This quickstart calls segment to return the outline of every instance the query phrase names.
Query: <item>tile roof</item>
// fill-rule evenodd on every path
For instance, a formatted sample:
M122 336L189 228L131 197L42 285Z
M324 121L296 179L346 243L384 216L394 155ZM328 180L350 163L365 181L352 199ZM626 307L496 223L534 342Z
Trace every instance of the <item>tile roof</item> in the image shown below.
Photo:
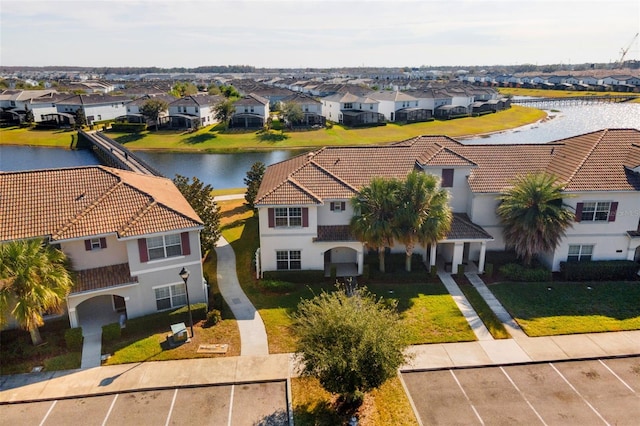
M56 241L115 233L120 237L127 237L164 232L172 230L202 227L202 221L180 193L171 180L100 166L85 167L8 172L0 172L0 241L47 236Z
M328 241L358 241L351 232L351 229L349 225L332 225L328 226L317 226L317 237L313 240L317 242Z
M640 174L636 172L640 163L640 129L605 129L545 144L464 144L445 136L422 136L385 146L326 147L268 167L256 199L256 205L287 204L291 199L300 202L322 204L322 200L332 198L347 198L369 183L372 177L403 178L418 166L426 168L448 166L471 167L468 183L472 192L499 192L510 185L519 174L541 172L554 173L565 186L566 191L602 191L611 190L640 191Z
M250 106L267 105L269 104L269 100L261 96L257 95L253 93L251 93L237 100L233 105L240 106Z
M75 283L72 290L72 294L98 290L105 288L111 288L115 286L137 283L139 278L131 276L128 262L123 264L112 265L84 270L75 272L76 276Z
M453 213L453 218L450 229L446 236L445 240L493 240L494 238L481 227L473 223L467 215L463 213Z

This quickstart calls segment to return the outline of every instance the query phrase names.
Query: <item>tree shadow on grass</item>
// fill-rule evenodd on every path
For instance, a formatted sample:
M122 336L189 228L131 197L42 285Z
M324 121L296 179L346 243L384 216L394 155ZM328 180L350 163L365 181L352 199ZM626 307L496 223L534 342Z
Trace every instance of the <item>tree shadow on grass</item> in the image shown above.
M273 132L275 131L261 131L257 133L257 139L262 142L278 142L283 141L289 139L289 136L281 132Z
M218 135L214 134L208 132L206 133L196 134L185 139L185 143L195 145L193 144L198 144L206 142L216 138L217 136Z
M132 134L128 134L115 137L114 140L119 143L124 145L124 144L138 141L146 137L146 134L136 133L130 133Z

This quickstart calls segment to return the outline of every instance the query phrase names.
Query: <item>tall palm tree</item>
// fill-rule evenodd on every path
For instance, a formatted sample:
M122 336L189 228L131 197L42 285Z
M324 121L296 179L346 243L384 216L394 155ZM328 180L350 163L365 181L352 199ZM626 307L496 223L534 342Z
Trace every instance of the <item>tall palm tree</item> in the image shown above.
M44 324L42 314L47 311L61 312L63 303L73 284L68 261L65 254L61 251L47 244L41 239L15 241L0 244L0 307L1 319L3 323L9 315L13 316L21 327L29 331L34 346L43 342L38 328Z
M452 215L449 203L449 192L439 186L438 177L413 170L402 183L399 193L399 203L395 218L394 229L397 240L404 244L406 253L405 270L410 273L412 265L412 254L417 243L424 245L435 244L439 240L445 237L450 228L452 220Z
M397 179L386 179L378 177L372 179L369 185L363 188L351 201L356 214L351 218L351 229L354 235L361 241L366 243L370 248L377 249L379 258L379 268L381 272L385 273L385 248L393 246L394 232L394 216L397 206L397 202L400 183Z
M530 265L533 258L537 254L555 249L571 225L575 215L570 206L563 202L563 186L558 182L555 176L544 173L539 173L519 176L513 181L513 186L500 193L497 213L503 226L503 232L507 245L514 248L518 256L524 260L525 265Z

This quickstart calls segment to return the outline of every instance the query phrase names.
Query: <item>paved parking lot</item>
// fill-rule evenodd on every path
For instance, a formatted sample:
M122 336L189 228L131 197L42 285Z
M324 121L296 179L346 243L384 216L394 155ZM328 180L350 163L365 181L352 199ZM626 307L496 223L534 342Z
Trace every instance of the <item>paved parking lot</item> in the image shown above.
M223 426L230 425L278 425L287 424L288 417L286 391L286 381L274 382L214 386L135 392L51 401L4 405L0 406L0 417L4 425L186 425L190 424Z
M478 368L440 370L436 371L403 373L402 376L423 425L517 424L568 425L638 425L640 420L640 357L636 357L581 361L574 361Z

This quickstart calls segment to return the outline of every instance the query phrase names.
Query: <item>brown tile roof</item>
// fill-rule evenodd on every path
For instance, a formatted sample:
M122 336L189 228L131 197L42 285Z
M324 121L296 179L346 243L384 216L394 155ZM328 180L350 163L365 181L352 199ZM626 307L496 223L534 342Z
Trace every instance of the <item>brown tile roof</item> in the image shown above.
M79 271L76 272L75 284L71 293L73 294L97 290L110 287L129 284L138 282L138 278L131 275L128 263L120 264L101 267Z
M289 200L300 199L293 193L297 190L307 193L304 200L321 204L324 198L347 198L369 183L372 177L403 178L417 166L424 167L463 166L472 168L467 182L473 192L499 192L510 185L517 176L524 173L546 172L555 174L566 186L566 191L640 190L640 174L631 171L640 165L640 129L607 129L544 144L463 144L445 136L422 136L385 146L327 147L268 167L257 197L256 205L287 204ZM287 191L276 191L282 186ZM283 186L288 181L293 184Z
M46 236L55 241L112 233L116 233L119 237L134 236L202 226L202 221L169 179L145 175L99 166L25 171L21 172L0 172L0 241Z
M358 241L351 232L349 225L334 225L330 226L317 226L317 237L313 240L318 242L327 241Z
M481 227L473 223L467 215L463 213L454 213L451 227L445 239L446 240L493 240L493 237Z

